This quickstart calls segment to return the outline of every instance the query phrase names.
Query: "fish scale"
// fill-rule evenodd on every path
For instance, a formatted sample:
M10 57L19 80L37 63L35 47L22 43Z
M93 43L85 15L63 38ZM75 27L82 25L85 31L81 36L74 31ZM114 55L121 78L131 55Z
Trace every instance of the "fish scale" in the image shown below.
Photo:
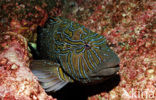
M106 39L104 36L100 35L97 33L93 32L84 26L70 20L66 19L62 17L54 17L48 19L44 27L39 27L37 33L38 31L37 44L37 49L40 55L40 59L43 60L48 63L48 62L52 62L59 63L59 66L53 66L52 70L48 70L59 79L53 83L58 83L58 85L50 85L50 83L43 82L43 78L42 81L43 85L47 91L54 91L67 84L64 82L72 82L77 81L83 83L95 83L98 81L104 80L106 78L105 77L113 75L119 70L119 68L114 66L119 65L119 59L115 53L107 46ZM45 65L41 64L37 66L42 66L39 72L41 73L42 71L46 69ZM35 71L35 62L34 65L32 60L31 66ZM48 77L47 79L51 80ZM57 68L57 72L56 74L56 70ZM107 74L105 73L107 70ZM101 73L104 72L104 74Z

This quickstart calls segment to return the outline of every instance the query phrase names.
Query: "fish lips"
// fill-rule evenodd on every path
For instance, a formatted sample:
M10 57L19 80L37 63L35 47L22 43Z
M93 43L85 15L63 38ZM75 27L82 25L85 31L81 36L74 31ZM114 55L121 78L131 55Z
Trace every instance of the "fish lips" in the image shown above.
M97 69L93 71L88 73L89 76L92 77L105 77L114 75L119 71L120 67L119 68L120 59L116 56L114 57L110 60L106 61L104 61L101 63L97 65Z
M106 76L110 76L116 74L119 70L120 69L119 66L114 66L116 67L110 67L102 69L96 73L99 73L97 74L92 74L92 76L99 76L103 77Z

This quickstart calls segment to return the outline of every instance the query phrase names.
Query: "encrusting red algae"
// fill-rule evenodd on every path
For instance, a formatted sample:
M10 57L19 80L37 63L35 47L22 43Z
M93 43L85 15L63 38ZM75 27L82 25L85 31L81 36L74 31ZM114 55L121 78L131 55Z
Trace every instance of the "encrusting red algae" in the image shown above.
M156 19L156 2L153 0L137 0L133 1L117 0L118 1L110 0L69 0L65 3L60 2L59 0L53 3L48 0L47 1L43 0L35 3L31 2L23 2L19 0L21 2L5 1L1 1L0 4L1 8L0 9L0 34L10 31L9 35L5 35L0 37L0 67L0 79L2 80L0 83L0 98L4 98L4 100L11 100L19 98L27 98L24 100L28 100L31 98L36 99L43 98L41 97L52 99L52 97L47 96L43 89L39 85L35 77L31 72L28 67L29 63L29 57L25 46L25 42L17 38L20 34L30 41L35 42L37 36L36 31L37 25L43 26L49 16L63 16L71 20L75 21L96 32L100 34L105 36L108 41L108 43L115 52L116 52L120 59L120 67L119 74L121 79L119 85L117 86L107 93L108 92L102 92L98 94L88 97L89 100L104 100L102 99L111 100L131 100L135 99L142 100L148 99L149 100L155 100L156 96L156 54L156 27L155 23ZM13 31L17 36L11 35ZM21 74L22 71L25 74Z

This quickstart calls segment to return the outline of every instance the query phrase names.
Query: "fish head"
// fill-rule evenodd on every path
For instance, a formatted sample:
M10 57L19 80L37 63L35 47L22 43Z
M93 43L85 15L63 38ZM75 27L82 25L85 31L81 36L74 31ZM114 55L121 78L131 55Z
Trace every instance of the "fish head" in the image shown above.
M62 47L68 47L68 49L67 48L63 48L62 51L64 50L68 50L67 56L70 54L70 63L72 63L67 65L71 65L75 70L75 73L77 73L79 74L75 77L79 76L82 80L84 77L89 79L95 78L95 80L99 78L96 77L103 77L103 78L111 76L115 74L119 71L119 67L118 65L120 61L117 55L107 44L106 38L104 36L97 33L93 32L87 28L83 26L79 26L78 29L74 28L72 28L77 30L73 31L72 30L72 35L68 35L65 39L64 37L64 46ZM65 58L63 62L65 62L67 61ZM86 77L83 75L81 74L86 74ZM62 57L62 55L60 52L59 55L60 53ZM67 33L69 34L68 31ZM81 71L82 70L84 71Z
M116 74L119 70L119 64L120 60L116 53L107 45L106 39L105 37L94 32L90 32L92 33L92 36L89 36L88 39L86 37L86 43L85 47L88 53L91 57L88 57L89 60L92 59L94 60L89 62L92 63L92 67L93 65L94 63L94 67L95 69L93 70L88 72L88 76L92 78L97 77L101 77L105 78Z
M57 58L58 63L60 63L61 67L65 73L71 77L72 79L80 81L85 80L95 80L99 78L97 77L103 77L103 78L116 74L119 70L119 66L116 65L118 65L120 61L117 55L112 49L110 49L104 36L92 31L84 26L70 20L62 18L63 17L56 17L58 18L49 19L47 23L45 28L43 28L40 34L38 40L40 41L38 44L40 48L45 50L40 50L44 57L49 56L46 58L51 59L53 55L57 56L52 58Z

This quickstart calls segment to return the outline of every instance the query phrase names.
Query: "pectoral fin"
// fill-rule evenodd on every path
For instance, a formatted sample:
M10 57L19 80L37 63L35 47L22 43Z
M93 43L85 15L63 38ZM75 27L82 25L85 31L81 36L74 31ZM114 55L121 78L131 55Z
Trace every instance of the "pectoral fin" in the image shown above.
M66 85L69 81L67 80L62 80L60 77L59 72L58 74L58 70L60 67L61 66L57 63L51 62L52 61L40 60L33 60L30 64L30 68L34 75L37 76L38 80L42 86L45 90L46 91L48 92L52 91L54 92L59 90Z

